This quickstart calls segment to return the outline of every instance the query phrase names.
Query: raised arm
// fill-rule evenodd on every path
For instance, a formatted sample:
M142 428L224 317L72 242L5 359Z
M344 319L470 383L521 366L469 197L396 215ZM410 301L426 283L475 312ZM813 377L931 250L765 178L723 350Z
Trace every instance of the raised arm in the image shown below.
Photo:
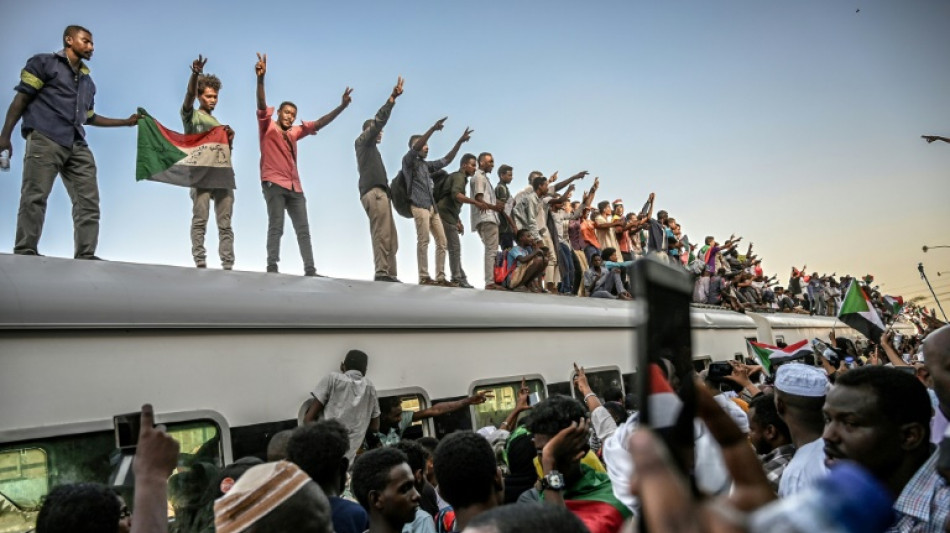
M125 119L108 118L97 114L88 123L88 124L99 127L112 127L135 126L140 116L136 113Z
M179 443L168 435L162 425L154 427L154 417L152 405L147 404L142 407L140 418L140 430L138 444L133 461L133 470L135 479L134 506L135 512L132 518L131 533L157 533L167 531L168 524L167 511L167 480L177 465L179 454Z
M650 193L647 203L649 207L648 207L646 215L646 219L648 220L652 219L654 206L655 193Z
M421 151L423 147L427 144L432 134L436 131L441 131L444 127L444 123L448 117L444 117L436 121L412 146L412 150L417 151Z
M266 67L267 55L263 54L257 53L258 60L255 66L255 70L257 77L257 87L256 91L257 109L262 111L267 109L264 83L264 79L266 72Z
M352 100L351 95L353 89L347 86L341 98L341 104L322 117L315 121L315 129L318 130L324 127L330 123L347 107L348 107Z
M582 179L590 173L587 171L581 171L572 176L566 180L559 183L554 184L554 191L558 191L562 189L573 182L579 179Z
M487 391L483 391L474 395L454 401L444 402L438 403L426 409L414 412L411 420L416 421L441 415L457 411L465 407L484 403L487 399L493 396Z
M517 420L521 413L532 408L529 404L530 389L526 385L526 381L523 376L517 395L516 403L515 407L502 423L500 424L499 428L510 431L514 430L517 424Z
M453 161L457 154L462 144L470 140L471 134L474 130L467 128L466 129L457 141L450 152L443 157L443 161L445 165L449 164Z
M191 74L186 89L186 93L182 107L183 110L189 110L193 109L197 91L197 78L203 71L203 67L207 62L207 58L203 58L200 53L198 59L194 60L191 67Z
M378 111L376 115L367 129L361 133L357 140L357 144L364 144L375 143L380 131L381 131L388 121L391 111L396 99L403 93L403 78L399 77L397 82L389 98Z
M0 151L8 150L10 157L13 153L12 148L11 137L12 131L16 124L21 118L27 107L34 97L25 93L17 92L8 109L0 137Z
M932 143L935 141L941 141L946 143L950 143L950 139L946 138L948 137L936 136L925 135L921 137L929 143L927 144Z

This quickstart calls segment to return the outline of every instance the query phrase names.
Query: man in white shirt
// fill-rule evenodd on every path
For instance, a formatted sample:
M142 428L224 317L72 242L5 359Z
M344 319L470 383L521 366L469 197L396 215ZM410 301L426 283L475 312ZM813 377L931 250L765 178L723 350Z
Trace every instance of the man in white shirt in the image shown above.
M494 167L494 162L492 154L483 151L478 158L478 168L470 182L470 197L477 202L482 202L487 205L489 209L482 209L472 206L471 211L471 221L473 229L479 234L484 246L484 272L485 288L490 290L503 288L494 283L494 266L499 244L499 215L503 210L503 206L498 206L494 189L488 177Z

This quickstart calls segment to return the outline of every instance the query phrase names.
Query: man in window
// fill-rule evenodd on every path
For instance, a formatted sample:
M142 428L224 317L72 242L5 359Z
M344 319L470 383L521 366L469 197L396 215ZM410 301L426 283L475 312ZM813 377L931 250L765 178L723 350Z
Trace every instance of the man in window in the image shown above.
M381 415L378 438L383 446L392 446L400 441L405 430L415 422L434 417L458 411L471 405L478 405L493 397L489 391L482 391L468 397L453 401L437 403L428 408L417 411L403 410L399 397L387 397L379 399L379 407Z

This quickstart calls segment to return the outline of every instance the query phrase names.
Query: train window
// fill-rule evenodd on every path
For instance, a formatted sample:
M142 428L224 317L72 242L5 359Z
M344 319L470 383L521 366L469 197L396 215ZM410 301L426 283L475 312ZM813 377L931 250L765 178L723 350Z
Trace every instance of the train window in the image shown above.
M508 382L479 385L473 389L473 394L485 392L494 397L488 399L485 403L472 406L474 413L475 429L490 426L498 427L514 409L517 399L517 393L522 381L518 380ZM544 399L547 395L544 384L540 379L532 379L524 381L532 394L537 394L539 400Z
M15 533L30 531L35 527L35 521L40 503L51 487L62 484L82 482L108 483L113 467L112 460L116 453L114 431L110 429L0 445L0 531ZM185 473L197 470L200 462L219 468L223 465L223 450L220 427L212 420L192 420L183 422L166 423L167 431L180 445L179 465L173 476L184 482ZM169 487L182 485L170 479ZM168 516L174 516L171 507ZM173 492L170 500L176 500Z
M386 405L393 398L398 399L401 411L420 412L428 407L428 399L420 389L379 397L381 406ZM409 439L415 439L420 438L429 433L426 420L416 420L403 431L402 438ZM382 417L387 413L381 413Z
M620 372L617 367L601 367L599 368L585 369L585 374L591 389L598 397L602 397L605 392L610 389L620 389L623 393L623 380ZM571 380L571 387L572 393L576 398L581 399L577 390L573 383L574 375L572 371Z
M460 409L456 411L438 416L432 418L435 428L435 436L440 439L450 433L461 430L473 430L472 424L471 411L468 409ZM466 396L445 398L433 401L434 404L459 400L468 397Z
M775 335L774 339L777 346L781 343L781 344L785 344L785 340L783 335ZM751 340L755 341L755 338Z
M698 373L703 371L707 369L711 363L711 356L705 355L707 356L694 357L693 362L694 370Z
M22 508L38 508L43 496L48 493L49 472L46 452L39 448L21 448L0 452L0 494L16 506Z
M570 382L565 381L563 382L549 383L547 388L549 396L559 395L568 396L572 396L572 387Z

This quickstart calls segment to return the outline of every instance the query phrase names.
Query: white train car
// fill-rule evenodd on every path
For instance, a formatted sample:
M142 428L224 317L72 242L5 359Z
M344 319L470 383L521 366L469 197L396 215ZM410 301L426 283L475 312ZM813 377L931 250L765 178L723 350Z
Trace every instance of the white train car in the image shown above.
M265 274L0 254L0 533L5 533L6 520L23 522L20 509L32 509L54 484L83 480L104 481L111 469L110 456L114 451L112 416L137 410L144 401L154 404L158 418L181 443L185 459L224 464L244 455L262 454L272 434L297 425L297 417L319 379L337 368L348 349L361 349L369 355L368 375L382 396L398 396L407 410L485 390L494 391L493 401L428 421L413 431L439 436L452 430L500 423L514 405L515 388L523 376L541 397L554 393L572 394L572 362L585 366L596 391L615 386L629 389L635 369L631 353L642 311L627 302ZM697 364L728 359L745 350L745 339L774 340L768 328L776 319L699 306L692 311L693 343ZM782 334L791 336L793 323Z

